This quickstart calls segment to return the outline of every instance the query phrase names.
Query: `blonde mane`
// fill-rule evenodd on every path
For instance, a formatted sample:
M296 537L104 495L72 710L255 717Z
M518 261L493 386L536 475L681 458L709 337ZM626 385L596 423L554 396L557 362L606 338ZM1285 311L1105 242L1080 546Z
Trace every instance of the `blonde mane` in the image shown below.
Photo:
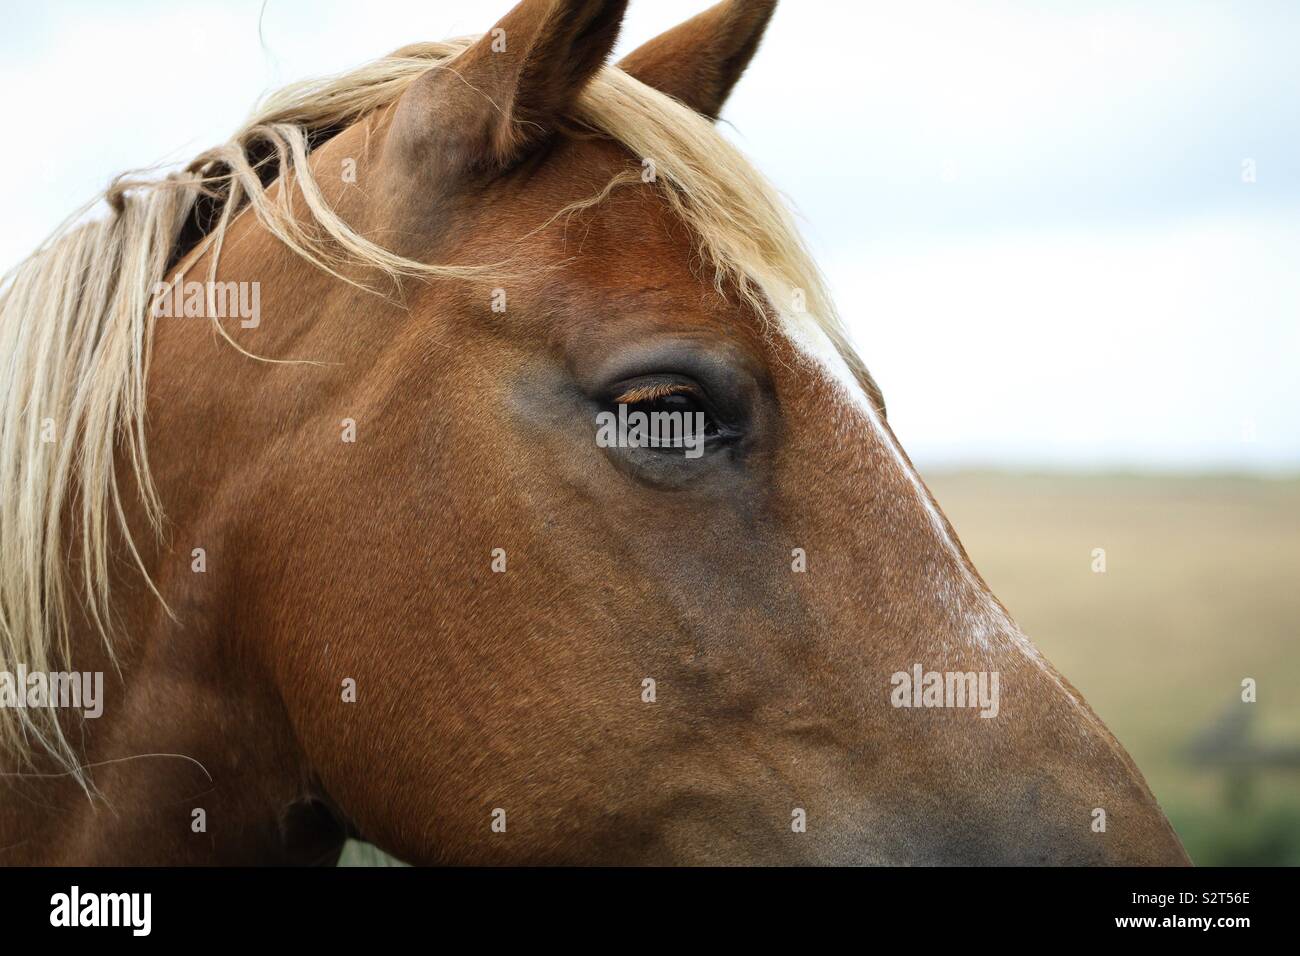
M473 39L411 45L393 55L337 77L291 85L270 96L230 141L195 158L184 170L160 177L118 178L104 194L110 214L86 222L87 205L5 277L0 288L0 647L0 671L50 672L70 660L70 612L74 595L112 657L115 622L109 593L111 541L116 533L160 601L127 526L116 453L125 455L147 518L160 534L164 510L150 475L145 439L146 386L153 328L149 295L175 263L178 241L202 209L214 219L196 249L209 251L213 277L226 230L236 215L250 209L262 226L299 256L346 282L342 268L353 263L375 268L392 278L473 278L479 270L416 262L393 254L351 230L323 199L309 168L311 149L320 139L395 101L417 76L463 51ZM848 345L823 283L778 193L705 117L609 65L584 89L571 118L624 144L638 160L581 208L599 201L615 187L641 182L641 158L652 161L660 193L690 227L718 289L735 291L765 317L774 312L828 336L858 373L865 374ZM38 744L81 780L80 760L51 708L0 708L0 752L25 762ZM304 228L298 196L325 237ZM291 173L296 189L269 190L269 184Z

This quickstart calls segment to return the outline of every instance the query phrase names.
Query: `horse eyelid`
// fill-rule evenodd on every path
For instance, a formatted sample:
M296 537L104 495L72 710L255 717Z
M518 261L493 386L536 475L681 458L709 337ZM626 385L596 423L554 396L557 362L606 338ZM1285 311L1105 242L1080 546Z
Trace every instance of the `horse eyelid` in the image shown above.
M653 384L632 386L613 400L613 404L635 404L652 401L673 395L686 394L698 397L699 391L690 385L680 383L665 382Z

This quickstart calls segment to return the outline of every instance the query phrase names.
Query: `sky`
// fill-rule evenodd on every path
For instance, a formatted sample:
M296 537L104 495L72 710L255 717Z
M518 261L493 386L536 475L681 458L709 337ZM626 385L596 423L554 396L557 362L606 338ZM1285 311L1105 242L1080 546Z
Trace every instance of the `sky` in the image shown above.
M1300 50L1300 3L1092 2L783 0L755 60L723 113L723 130L789 197L860 351L884 391L893 427L918 466L1112 470L1226 470L1288 475L1300 471ZM187 159L233 133L259 96L287 82L350 68L413 41L483 32L511 7L509 0L165 0L55 0L6 12L0 43L0 103L9 126L0 158L0 262L7 270L120 171ZM706 7L709 0L633 0L616 56Z

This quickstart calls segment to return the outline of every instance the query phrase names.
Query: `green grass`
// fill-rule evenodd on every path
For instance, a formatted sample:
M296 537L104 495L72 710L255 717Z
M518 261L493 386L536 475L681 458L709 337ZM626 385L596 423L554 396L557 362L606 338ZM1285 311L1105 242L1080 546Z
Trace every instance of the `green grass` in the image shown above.
M350 839L346 844L337 865L342 867L407 866L370 844Z

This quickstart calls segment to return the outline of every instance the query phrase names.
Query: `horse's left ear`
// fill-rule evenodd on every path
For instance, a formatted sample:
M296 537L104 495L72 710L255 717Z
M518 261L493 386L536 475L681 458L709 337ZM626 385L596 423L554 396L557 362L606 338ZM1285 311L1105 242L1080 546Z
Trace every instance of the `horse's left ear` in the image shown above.
M620 61L619 67L642 82L675 98L711 119L716 119L731 91L753 56L778 0L725 0L713 7L646 43Z

